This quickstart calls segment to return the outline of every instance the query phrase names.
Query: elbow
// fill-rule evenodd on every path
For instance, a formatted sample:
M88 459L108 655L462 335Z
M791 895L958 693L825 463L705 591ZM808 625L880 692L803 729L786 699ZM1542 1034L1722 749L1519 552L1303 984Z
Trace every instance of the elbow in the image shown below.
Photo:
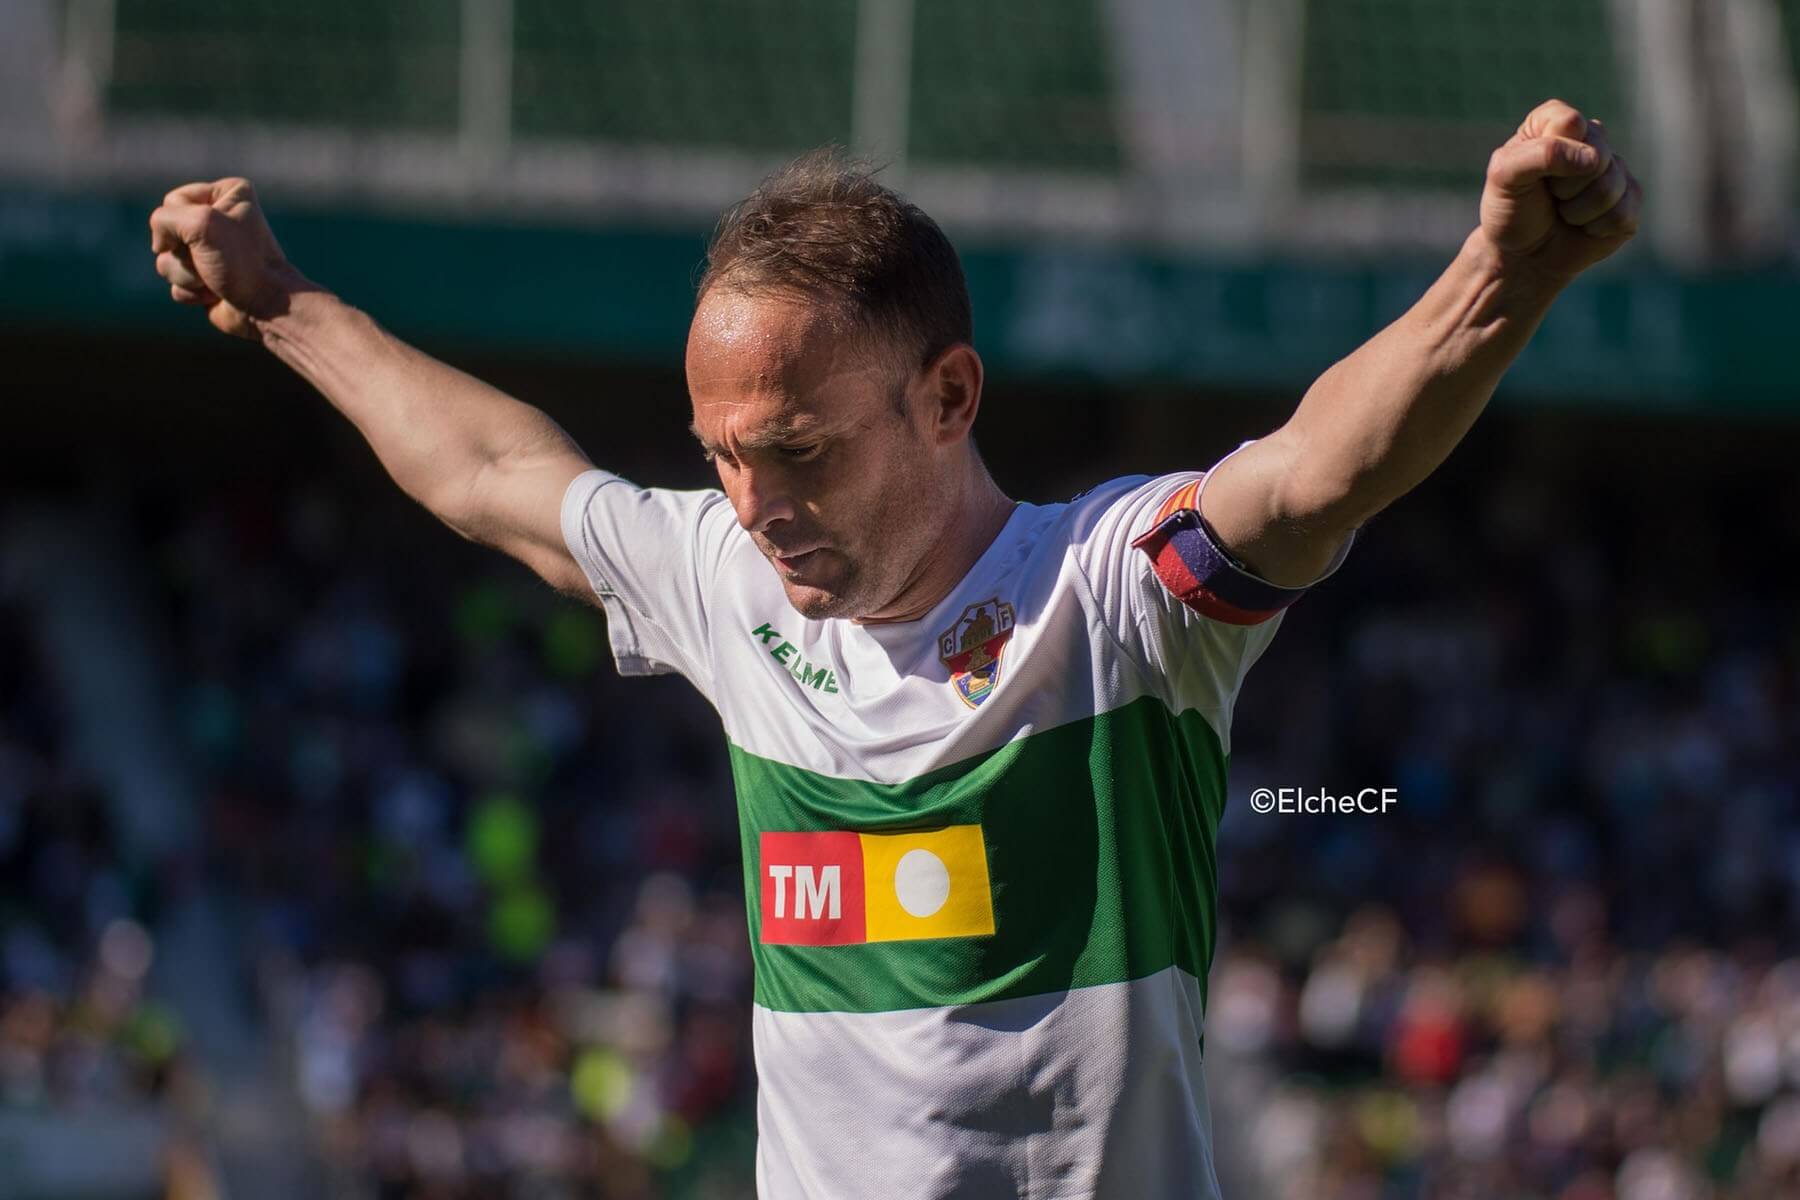
M484 536L484 508L481 502L485 477L492 471L492 460L443 479L438 487L425 494L415 496L419 503L447 527L465 540L482 546L492 545L491 540Z

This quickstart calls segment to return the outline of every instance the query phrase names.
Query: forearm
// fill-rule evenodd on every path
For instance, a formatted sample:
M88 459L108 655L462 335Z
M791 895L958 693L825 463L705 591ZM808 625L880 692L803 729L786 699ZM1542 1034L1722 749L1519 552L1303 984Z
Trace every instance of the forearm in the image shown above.
M1470 237L1452 264L1410 311L1318 379L1283 432L1290 440L1293 467L1285 504L1290 516L1340 531L1356 527L1414 487L1443 462L1479 416L1500 380L1543 319L1555 297L1557 286L1504 268L1499 254L1479 231Z
M509 455L574 446L547 414L399 341L362 312L326 292L308 287L295 290L285 312L260 324L265 346L316 388L357 427L400 488L443 520L456 523L460 506L483 471Z

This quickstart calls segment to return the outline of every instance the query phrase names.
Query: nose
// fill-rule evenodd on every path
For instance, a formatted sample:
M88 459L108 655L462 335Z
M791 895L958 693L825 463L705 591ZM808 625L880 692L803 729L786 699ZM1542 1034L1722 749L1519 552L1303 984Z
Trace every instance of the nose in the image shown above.
M751 533L762 533L775 523L793 519L795 506L783 486L778 471L757 470L743 464L736 472L735 486L730 497L741 527Z

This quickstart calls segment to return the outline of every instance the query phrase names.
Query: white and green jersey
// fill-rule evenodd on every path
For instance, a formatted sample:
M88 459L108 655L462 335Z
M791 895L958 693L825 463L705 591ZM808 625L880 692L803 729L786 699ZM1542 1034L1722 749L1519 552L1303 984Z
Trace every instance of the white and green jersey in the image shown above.
M1217 1193L1201 1064L1205 981L1215 942L1216 836L1224 804L1231 710L1241 683L1300 589L1273 588L1229 561L1197 518L1199 473L1116 479L1064 504L1020 504L962 582L919 622L869 625L800 617L721 492L645 489L595 469L572 481L562 505L564 539L603 603L620 672L685 674L721 714L736 782L755 979L754 1038L759 1087L758 1192L765 1198L1212 1197Z

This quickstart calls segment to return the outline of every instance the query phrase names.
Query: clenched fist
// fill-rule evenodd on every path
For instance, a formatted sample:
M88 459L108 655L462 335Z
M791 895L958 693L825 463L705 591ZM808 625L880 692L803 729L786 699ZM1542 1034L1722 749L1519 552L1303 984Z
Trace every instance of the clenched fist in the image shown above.
M192 183L171 190L149 218L157 272L169 282L173 300L206 308L210 324L231 335L260 340L260 322L285 312L294 293L309 285L288 262L264 219L250 182L240 177Z
M1481 228L1487 239L1509 260L1559 285L1616 252L1637 232L1643 189L1608 143L1601 121L1589 119L1563 101L1551 100L1535 108L1512 138L1491 155L1481 207Z

